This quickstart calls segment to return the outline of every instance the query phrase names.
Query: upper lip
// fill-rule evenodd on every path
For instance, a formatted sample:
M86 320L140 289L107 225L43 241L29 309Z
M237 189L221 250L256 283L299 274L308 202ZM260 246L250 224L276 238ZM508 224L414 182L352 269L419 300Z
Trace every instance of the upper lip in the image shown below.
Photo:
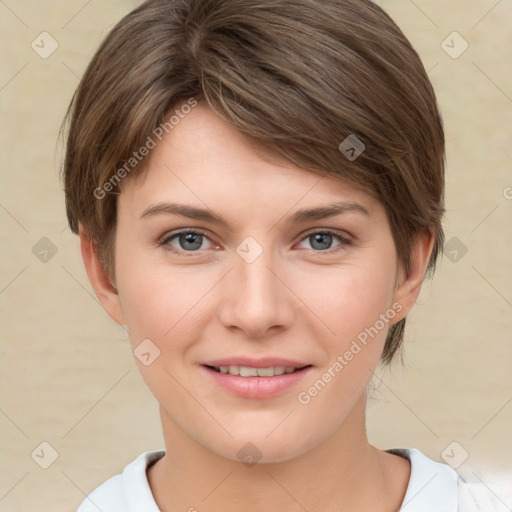
M289 359L275 357L253 358L241 356L239 357L233 357L210 360L201 363L202 365L211 366L238 366L260 368L264 368L280 366L287 367L301 368L310 365L307 363Z

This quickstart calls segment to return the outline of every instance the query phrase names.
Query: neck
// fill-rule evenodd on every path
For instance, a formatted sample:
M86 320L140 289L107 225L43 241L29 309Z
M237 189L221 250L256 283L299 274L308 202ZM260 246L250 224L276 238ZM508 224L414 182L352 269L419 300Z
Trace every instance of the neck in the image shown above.
M368 443L365 422L366 397L363 396L337 431L313 449L297 457L283 462L258 464L249 467L239 462L222 457L191 439L162 409L161 414L166 450L166 455L148 470L148 480L158 506L164 512L178 510L206 512L210 510L257 512L264 510L345 512L372 511L393 512L399 509L408 483L410 471L409 463L400 457L380 451Z

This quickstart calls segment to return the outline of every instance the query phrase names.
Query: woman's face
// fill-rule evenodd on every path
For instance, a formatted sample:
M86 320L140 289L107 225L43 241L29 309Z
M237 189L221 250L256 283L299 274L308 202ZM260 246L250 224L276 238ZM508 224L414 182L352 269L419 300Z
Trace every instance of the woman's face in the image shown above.
M158 400L165 421L215 453L235 460L245 454L270 462L289 459L315 447L337 432L361 400L382 352L388 327L405 316L407 308L396 302L397 255L384 207L369 195L335 179L312 174L288 164L278 165L262 159L243 136L200 103L152 149L147 174L127 179L118 201L118 220L115 244L116 281L122 313L116 320L127 325L138 366L147 385Z

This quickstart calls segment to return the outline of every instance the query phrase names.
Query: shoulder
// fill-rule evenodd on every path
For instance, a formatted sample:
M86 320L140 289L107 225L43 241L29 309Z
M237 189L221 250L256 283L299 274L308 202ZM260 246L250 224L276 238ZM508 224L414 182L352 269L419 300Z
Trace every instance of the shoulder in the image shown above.
M146 472L147 467L165 454L164 450L158 450L143 453L125 467L122 473L111 477L87 495L76 512L109 512L118 512L122 510L143 510L147 512L159 512L150 489Z
M127 504L123 495L121 479L121 473L110 478L90 493L85 498L77 510L77 512L97 512L100 510L107 512L114 510L112 507L123 507L127 509Z
M416 449L397 448L385 451L407 458L411 464L411 473L409 482L400 512L430 512L434 510L438 512L501 512L509 509L502 507L498 499L481 483L468 483L452 468L446 464L432 460L420 451Z

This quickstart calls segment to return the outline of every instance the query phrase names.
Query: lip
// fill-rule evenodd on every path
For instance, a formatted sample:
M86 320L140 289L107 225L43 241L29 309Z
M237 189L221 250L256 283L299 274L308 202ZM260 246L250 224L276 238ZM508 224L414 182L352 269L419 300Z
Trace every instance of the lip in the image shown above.
M263 399L275 397L283 393L299 383L313 369L312 365L294 360L270 357L255 359L244 357L232 357L220 359L212 360L200 364L199 368L215 385L220 387L235 396L252 399ZM256 377L244 377L237 375L226 374L220 373L210 368L212 366L245 366L250 367L265 368L273 366L280 366L302 368L292 373L269 377L258 376Z

